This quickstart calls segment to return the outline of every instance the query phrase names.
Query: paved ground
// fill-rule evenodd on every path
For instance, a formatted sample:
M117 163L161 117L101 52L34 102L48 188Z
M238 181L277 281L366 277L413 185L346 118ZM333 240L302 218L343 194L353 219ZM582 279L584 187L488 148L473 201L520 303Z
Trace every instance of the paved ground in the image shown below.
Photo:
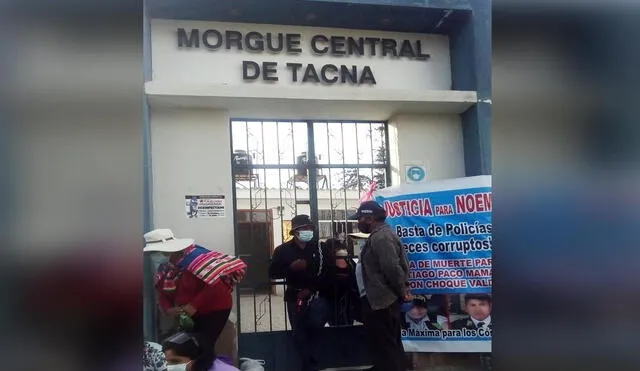
M290 328L286 314L283 296L280 291L273 295L260 294L252 295L241 295L240 301L241 333L255 332L282 331Z

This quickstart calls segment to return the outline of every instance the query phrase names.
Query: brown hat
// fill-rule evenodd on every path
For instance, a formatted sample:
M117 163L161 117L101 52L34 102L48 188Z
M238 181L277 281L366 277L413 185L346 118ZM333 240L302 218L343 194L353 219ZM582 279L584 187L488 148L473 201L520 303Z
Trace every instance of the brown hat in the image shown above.
M291 221L292 225L291 230L294 231L303 227L309 226L313 226L313 223L308 215L302 214L295 216Z

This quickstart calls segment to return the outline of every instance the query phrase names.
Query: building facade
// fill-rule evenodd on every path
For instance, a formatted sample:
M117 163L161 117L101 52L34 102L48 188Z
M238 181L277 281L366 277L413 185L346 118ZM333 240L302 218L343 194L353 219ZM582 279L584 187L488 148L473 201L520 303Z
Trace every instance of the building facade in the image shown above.
M301 209L317 218L343 219L351 211L378 173L382 186L404 183L406 166L418 163L426 168L428 180L487 174L491 173L491 90L490 1L471 1L354 0L208 1L148 0L146 5L145 26L145 228L170 228L179 236L192 237L202 244L226 253L239 254L239 231L242 215L264 210L271 224L271 247L282 241L286 220ZM188 218L188 200L214 195L218 198L209 201L224 211L212 217ZM153 338L156 328L152 291L147 279L145 293L145 335ZM254 159L250 170L246 172L238 167L240 156ZM326 235L347 231L327 219ZM380 125L381 143L374 149L372 125ZM302 194L287 205L283 190ZM346 212L336 215L334 198L344 200L340 207ZM347 186L346 175L359 172L352 187ZM301 155L309 172L299 172ZM145 262L148 276L154 267L149 261ZM354 158L344 154L355 146ZM281 149L290 143L299 148ZM353 126L355 135L344 134ZM371 142L364 151L362 142Z

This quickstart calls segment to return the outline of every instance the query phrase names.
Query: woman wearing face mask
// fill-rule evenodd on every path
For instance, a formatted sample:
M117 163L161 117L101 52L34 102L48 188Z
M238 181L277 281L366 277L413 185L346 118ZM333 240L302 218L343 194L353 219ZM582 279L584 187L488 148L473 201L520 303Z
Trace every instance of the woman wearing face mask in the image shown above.
M201 333L208 337L211 343L215 344L228 319L233 303L232 294L233 286L244 277L246 265L243 261L237 258L206 249L202 246L196 245L193 239L177 239L169 229L157 229L145 234L144 238L146 243L144 251L159 253L165 257L166 261L160 265L155 277L155 286L158 293L160 307L164 313L170 316L179 317L181 330L197 332Z
M287 288L285 292L285 301L297 349L300 356L301 364L297 370L303 371L318 370L318 364L315 355L318 338L317 334L328 320L327 302L322 293L326 293L327 277L326 273L330 257L325 244L319 244L315 236L313 223L308 215L297 215L292 220L291 240L282 244L275 249L269 269L270 277L277 279L286 279Z
M163 342L163 352L164 350L167 366L167 371L240 371L229 362L221 358L216 358L213 350L213 346L209 343L208 337L198 334L192 334L181 332L170 337Z
M330 312L328 321L331 326L337 326L352 325L356 316L355 309L359 307L359 299L358 290L356 282L355 270L356 264L348 253L348 249L345 243L336 238L330 238L324 243L331 256L326 274L327 278L327 286L323 295L327 300Z

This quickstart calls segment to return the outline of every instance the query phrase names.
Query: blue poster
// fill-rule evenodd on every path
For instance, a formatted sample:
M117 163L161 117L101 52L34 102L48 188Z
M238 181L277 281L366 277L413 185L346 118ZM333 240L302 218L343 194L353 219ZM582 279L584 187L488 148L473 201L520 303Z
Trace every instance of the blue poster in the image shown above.
M419 184L410 184L379 190L374 196L387 212L387 222L396 232L403 244L410 266L410 285L414 300L403 305L403 342L406 351L417 352L491 352L492 269L491 176L486 176L433 181Z

